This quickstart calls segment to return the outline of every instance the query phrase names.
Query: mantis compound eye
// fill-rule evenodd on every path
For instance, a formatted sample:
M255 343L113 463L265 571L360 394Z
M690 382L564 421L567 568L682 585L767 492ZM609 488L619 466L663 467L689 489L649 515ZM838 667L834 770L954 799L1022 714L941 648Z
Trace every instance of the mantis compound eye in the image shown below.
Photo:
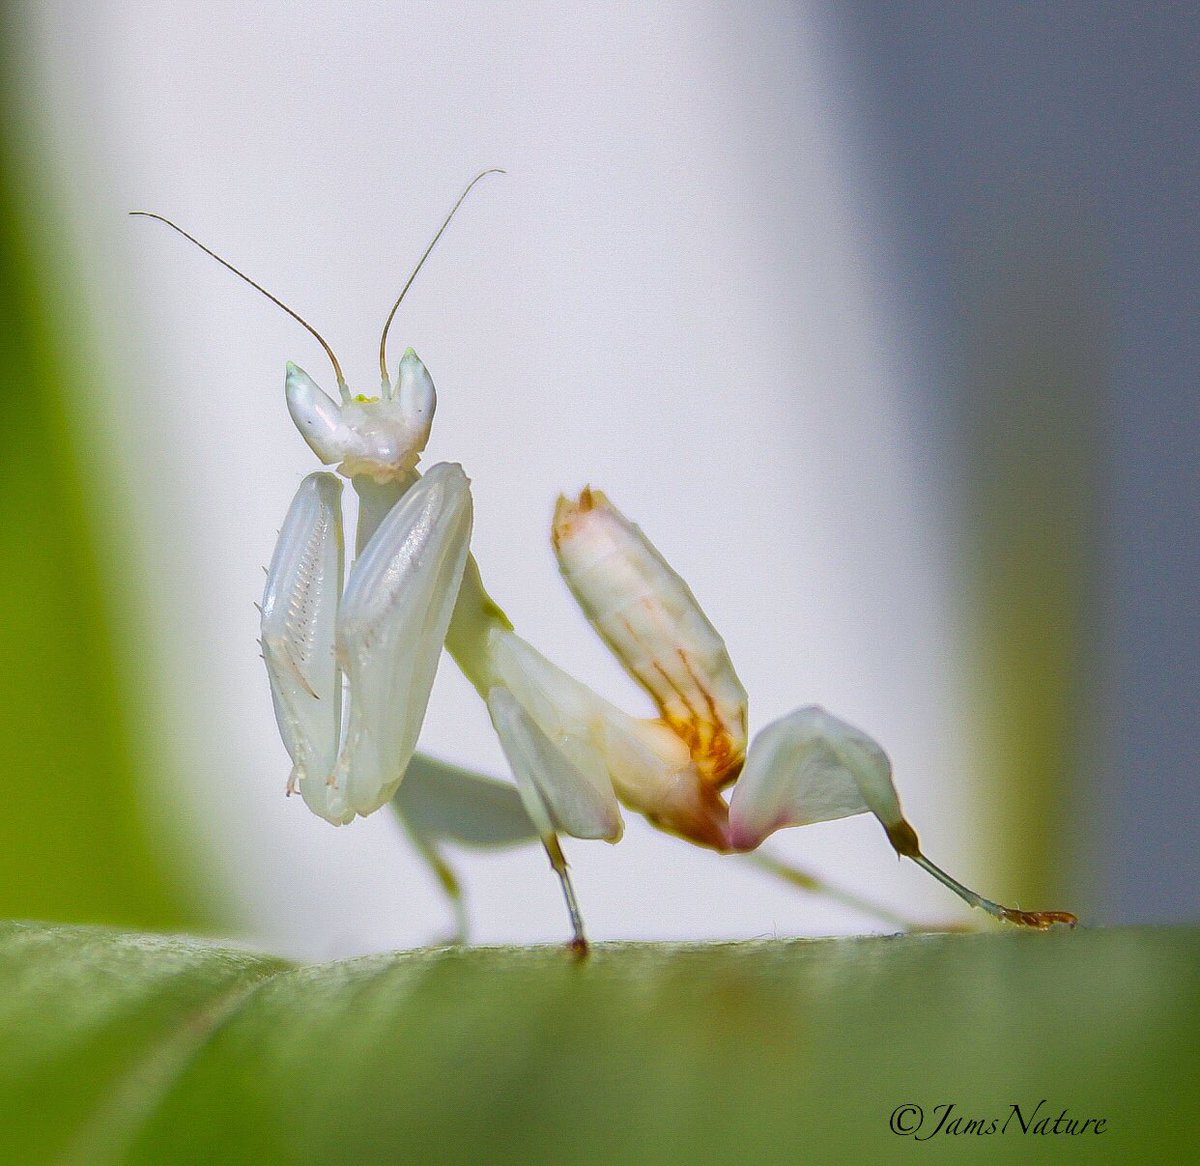
M402 414L414 431L422 433L427 441L436 408L436 393L432 379L425 366L411 347L405 351L400 363L396 394Z
M349 432L342 418L340 406L321 390L308 374L293 363L288 362L285 386L285 397L289 413L300 434L322 463L327 465L339 462L346 456Z

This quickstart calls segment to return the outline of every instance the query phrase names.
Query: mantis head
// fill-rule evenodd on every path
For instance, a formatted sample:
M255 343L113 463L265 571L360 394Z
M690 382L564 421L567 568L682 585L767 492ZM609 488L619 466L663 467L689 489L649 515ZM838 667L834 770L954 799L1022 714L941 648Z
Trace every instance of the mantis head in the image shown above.
M340 473L349 478L368 478L381 485L410 478L427 443L437 400L431 377L411 347L400 361L397 383L393 386L388 373L386 348L389 329L402 301L425 262L472 188L486 175L506 172L495 168L482 171L465 188L418 261L388 313L379 343L380 397L351 394L341 366L330 345L310 323L272 293L172 221L152 212L135 211L131 214L152 218L164 223L274 303L307 330L321 346L332 365L341 401L334 402L300 367L288 362L285 392L289 412L302 437L324 465L337 464Z
M311 377L296 365L288 362L285 391L289 413L300 434L324 465L338 464L339 472L349 478L367 476L380 484L408 477L414 470L428 440L436 404L436 394L431 377L413 349L409 348L401 359L396 386L384 379L380 396L353 395L340 381L341 403L335 401L321 389Z

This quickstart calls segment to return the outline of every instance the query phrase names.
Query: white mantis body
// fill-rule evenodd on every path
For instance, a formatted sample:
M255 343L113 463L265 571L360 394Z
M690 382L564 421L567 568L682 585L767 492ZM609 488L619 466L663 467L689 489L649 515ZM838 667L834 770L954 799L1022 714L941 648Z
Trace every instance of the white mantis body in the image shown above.
M583 927L558 839L561 834L616 842L622 834L622 804L660 828L721 853L753 851L774 830L868 812L879 818L896 853L913 860L965 900L999 918L1038 929L1076 922L1067 912L1022 912L981 898L928 861L901 810L886 753L866 735L814 705L798 709L747 738L747 698L722 640L685 584L642 533L598 491L585 489L575 502L559 497L551 536L565 582L611 651L658 706L654 719L630 716L557 667L521 638L486 591L469 549L473 499L462 467L442 462L421 475L416 467L429 436L436 400L433 381L413 350L405 351L393 386L385 360L388 328L405 293L464 198L485 170L464 191L419 261L388 316L380 342L380 395L352 395L331 348L306 320L167 219L163 220L297 319L322 345L334 368L340 400L331 399L300 369L289 363L284 391L291 419L319 460L349 478L359 498L355 561L345 580L340 481L333 473L315 472L303 480L286 517L270 567L262 604L262 649L280 734L292 761L287 792L298 791L312 812L339 826L393 801L402 821L453 897L465 931L456 881L436 849L444 837L486 847L540 839L563 886L578 952L587 950ZM414 754L443 644L483 698L517 784L515 788ZM808 877L769 862L763 864L804 884Z

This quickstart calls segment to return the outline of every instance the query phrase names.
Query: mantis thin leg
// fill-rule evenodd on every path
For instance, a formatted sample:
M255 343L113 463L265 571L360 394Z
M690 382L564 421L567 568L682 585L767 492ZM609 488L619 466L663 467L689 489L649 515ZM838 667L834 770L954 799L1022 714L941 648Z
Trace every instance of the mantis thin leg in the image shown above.
M1047 930L1057 925L1074 927L1077 921L1073 913L1057 911L1028 911L1007 907L985 898L968 888L918 852L906 856L969 904L1000 920L1040 930Z
M447 940L450 945L466 945L469 941L469 919L461 883L454 871L432 841L401 818L408 837L437 880L448 900L453 914L454 926Z
M746 861L794 886L837 903L894 927L898 927L900 931L923 931L922 925L895 912L891 909L824 879L763 851L755 851L742 856Z
M454 912L455 928L451 942L465 945L469 937L469 922L461 883L439 849L439 842L448 841L478 849L501 849L534 841L539 836L514 786L417 752L410 763L404 780L392 800L392 806L407 835L441 885Z
M1055 911L1030 912L1004 906L978 895L931 862L922 853L916 832L903 815L892 780L890 759L868 735L815 706L799 709L763 728L753 741L730 806L731 837L736 849L751 851L777 828L847 817L869 810L879 820L898 855L908 858L969 904L1005 922L1043 930L1057 925L1074 926L1076 921L1071 913Z
M577 956L582 958L589 953L589 945L585 935L583 921L568 870L568 866L556 836L551 836L542 840L552 868L559 878L569 915L573 936L567 947Z
M920 931L925 929L922 925L862 896L830 883L824 879L793 866L773 855L760 851L741 855L746 861L794 886L842 905L904 931Z

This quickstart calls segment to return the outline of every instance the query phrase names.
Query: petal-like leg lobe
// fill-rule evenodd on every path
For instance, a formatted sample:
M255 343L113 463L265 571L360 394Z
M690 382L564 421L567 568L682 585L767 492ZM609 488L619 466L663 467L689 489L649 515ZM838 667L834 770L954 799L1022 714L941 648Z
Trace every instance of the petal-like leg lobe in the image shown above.
M746 751L746 695L723 642L688 587L639 528L629 520L598 490L584 489L577 503L560 497L551 534L564 580L594 627L625 668L653 697L666 723L685 741L704 781L719 787L735 778Z
M544 841L561 831L576 837L615 840L620 837L622 825L615 798L609 789L596 788L575 766L564 752L547 736L507 688L497 686L488 693L487 702L492 721L516 781L525 809Z
M892 783L890 763L885 753L870 737L818 707L808 705L764 727L752 741L744 767L732 795L730 805L731 844L738 850L752 849L774 830L872 812L887 828L903 821L899 800Z

